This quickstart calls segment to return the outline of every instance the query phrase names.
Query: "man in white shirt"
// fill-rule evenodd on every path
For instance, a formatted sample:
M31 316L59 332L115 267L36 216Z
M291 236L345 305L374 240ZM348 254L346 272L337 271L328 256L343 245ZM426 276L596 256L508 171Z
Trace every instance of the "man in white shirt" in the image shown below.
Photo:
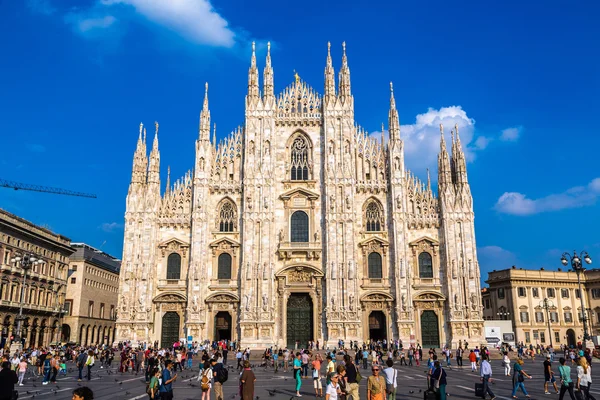
M383 369L383 373L385 378L386 384L386 391L389 399L396 399L397 377L397 370L393 369L393 364L394 364L392 359L388 358L386 361L387 368Z
M480 376L484 386L483 391L483 400L487 396L485 395L489 393L491 400L494 400L496 397L492 391L489 385L492 381L492 368L490 363L489 363L487 355L483 353L482 360L480 368Z
M339 379L339 375L334 373L335 374L332 374L330 378L331 382L327 385L326 395L325 396L325 400L337 400L338 398L338 393L340 392L340 388L338 382Z

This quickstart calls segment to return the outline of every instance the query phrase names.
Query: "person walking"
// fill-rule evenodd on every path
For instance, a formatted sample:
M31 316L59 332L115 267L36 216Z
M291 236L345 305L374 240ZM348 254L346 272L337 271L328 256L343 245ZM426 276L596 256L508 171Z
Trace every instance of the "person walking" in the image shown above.
M312 361L312 370L313 384L315 391L315 397L323 397L323 393L322 382L320 372L322 361L321 354L317 353L314 361Z
M82 381L83 378L82 373L83 375L83 370L85 366L85 363L87 359L87 355L86 354L84 350L80 351L78 356L76 360L76 365L78 369L78 381Z
M447 380L447 376L445 370L441 366L439 361L437 361L433 364L435 369L431 377L433 381L433 386L437 393L437 400L446 400L447 395L446 392ZM390 400L395 399L395 397L388 399ZM485 397L485 391L484 394Z
M489 362L487 354L483 353L481 357L480 376L483 383L483 394L482 398L485 399L487 394L491 395L490 396L491 400L494 400L496 397L492 391L490 387L490 383L492 383L492 368Z
M359 374L359 370L357 366L349 355L345 355L344 358L346 365L346 372L345 379L347 383L347 397L348 399L351 395L353 400L360 400L359 393L359 384L357 379Z
M556 393L558 394L559 392L554 375L554 374L551 368L551 357L549 353L546 357L546 359L543 364L544 368L544 379L545 377L544 388L545 394L551 394L548 390L548 383L552 383Z
M11 363L8 361L3 361L1 365L0 376L0 400L11 400L13 397L14 386L18 381L17 375L15 371L11 367Z
M300 393L301 383L302 385L301 374L302 364L301 357L301 353L297 351L296 356L296 357L293 362L293 369L294 375L296 382L296 397L303 397Z
M565 365L565 358L561 357L559 360L560 365L558 368L560 374L561 380L561 386L559 396L559 400L563 400L565 392L568 391L570 396L571 400L575 400L574 389L574 384L571 378L571 370L570 366Z
M173 374L173 364L171 360L165 360L165 367L162 372L161 377L161 381L159 387L159 392L161 400L173 400L173 391L172 384L177 378L177 374Z
M511 367L510 364L510 359L507 352L505 350L503 357L503 363L505 376L510 376Z
M513 399L517 399L516 393L519 388L527 398L530 398L525 388L524 382L526 378L531 379L531 376L524 371L522 367L524 363L522 358L519 358L513 367L513 390L511 395Z
M241 387L240 390L241 400L253 400L254 396L254 386L256 379L254 372L251 370L250 363L247 359L243 364L244 368L240 378Z
M463 365L462 361L463 349L459 346L456 351L456 358L457 366L461 367L461 369Z
M328 377L331 382L327 386L326 391L325 400L338 400L338 395L341 394L341 390L338 382L339 380L339 375L335 373Z
M394 364L392 359L388 358L386 361L386 366L388 367L383 370L386 382L386 386L387 400L396 400L397 378L397 370L393 369L393 364ZM445 399L440 399L443 400Z
M386 382L384 377L379 374L380 369L378 365L372 365L372 376L369 376L367 383L367 400L384 400L386 395Z
M88 353L86 360L85 365L87 368L87 380L90 381L91 379L91 370L94 365L94 354L92 350L89 350Z
M587 359L584 357L580 357L577 368L577 389L581 391L583 395L584 400L596 400L590 393L590 387L592 382L591 371L591 365L589 365Z
M213 358L211 361L211 366L213 378L213 384L215 396L215 400L224 400L223 389L223 383L220 379L222 372L221 370L225 368L223 364L216 361L218 360Z
M28 365L27 361L25 357L23 357L18 366L18 382L19 386L23 386L23 380L28 367Z
M477 357L474 351L472 349L469 354L469 360L471 364L471 368L472 372L475 372L477 369Z

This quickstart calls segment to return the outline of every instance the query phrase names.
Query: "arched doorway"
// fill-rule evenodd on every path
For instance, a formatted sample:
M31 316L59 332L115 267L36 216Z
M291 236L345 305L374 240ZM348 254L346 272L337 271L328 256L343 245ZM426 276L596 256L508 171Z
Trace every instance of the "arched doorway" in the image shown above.
M63 324L62 327L61 338L61 342L69 342L70 340L71 329L69 325L65 324Z
M215 332L214 337L216 341L225 340L232 340L232 317L228 312L222 311L215 314Z
M576 337L575 333L573 329L568 329L566 333L567 337L567 345L572 348L576 346Z
M382 311L374 311L370 313L368 320L369 326L369 339L373 341L377 341L387 339L386 328L386 317Z
M308 341L313 340L313 307L312 300L309 294L305 293L294 293L289 296L287 303L287 348L294 349L298 344L298 348L308 347Z
M175 342L179 340L180 322L180 318L178 312L169 311L164 314L162 318L162 326L161 343L161 347L166 348L172 347Z
M421 344L423 348L429 348L431 347L436 348L440 347L439 327L438 316L434 311L430 310L424 310L421 315L421 336L422 342Z

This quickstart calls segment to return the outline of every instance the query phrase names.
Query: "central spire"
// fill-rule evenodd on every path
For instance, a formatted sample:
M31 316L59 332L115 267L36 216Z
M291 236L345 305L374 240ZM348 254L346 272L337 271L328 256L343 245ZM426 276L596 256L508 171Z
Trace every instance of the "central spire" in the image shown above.
M271 57L270 53L271 45L269 41L267 44L267 49L266 64L264 69L263 80L264 80L263 85L263 94L265 102L270 100L270 101L274 100L274 75L272 66L271 61Z
M351 96L350 73L346 52L346 45L344 41L342 44L343 51L342 62L342 66L339 75L339 95L341 99Z
M395 99L394 94L393 84L394 83L390 82L390 107L388 115L389 133L389 137L390 141L400 140L400 128L398 112L397 112Z
M210 141L210 115L208 97L208 81L205 84L205 94L203 104L203 108L200 114L199 135L200 140L206 141Z

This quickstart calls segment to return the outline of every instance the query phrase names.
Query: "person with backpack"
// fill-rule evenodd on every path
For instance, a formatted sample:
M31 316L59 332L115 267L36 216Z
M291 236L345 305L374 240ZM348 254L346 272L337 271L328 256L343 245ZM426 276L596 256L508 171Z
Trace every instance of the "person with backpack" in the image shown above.
M210 400L210 391L212 387L212 379L213 375L212 372L211 363L207 361L204 365L204 368L200 377L199 377L201 384L202 396L202 400Z
M224 398L222 386L228 379L228 371L226 367L221 363L217 363L217 360L213 359L211 361L211 366L214 379L214 388L215 396L216 400L223 400Z
M161 400L173 400L173 391L172 384L177 378L177 374L173 374L173 364L171 360L165 360L165 367L162 372L161 377L159 388L159 392Z
M150 400L154 400L159 398L159 379L161 376L160 370L156 367L151 370L152 371L148 374L151 375L151 378L148 385L147 392L148 395Z

